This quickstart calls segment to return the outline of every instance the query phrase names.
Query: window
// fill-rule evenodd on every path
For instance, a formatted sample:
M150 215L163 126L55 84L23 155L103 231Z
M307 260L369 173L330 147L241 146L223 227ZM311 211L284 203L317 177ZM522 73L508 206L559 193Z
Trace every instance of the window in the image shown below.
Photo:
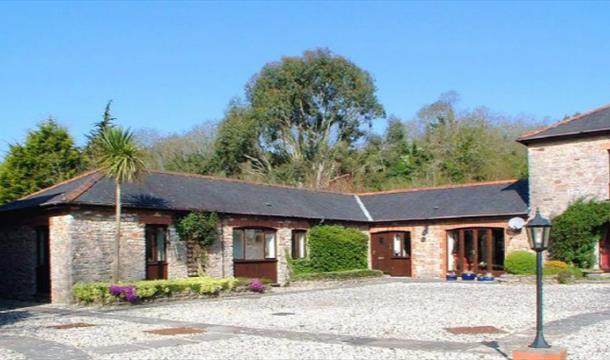
M467 229L452 230L448 232L447 251L447 270L460 272L467 271L479 272L492 271L503 271L504 267L504 229L500 228L469 228Z
M410 237L410 232L400 233L394 234L393 239L393 257L409 257L410 255L411 244Z
M153 225L146 225L146 246L147 258L148 262L162 262L166 261L166 241L167 229L165 226Z
M297 259L306 258L306 231L302 230L293 230L292 235L292 241L291 245L292 251L292 258Z
M248 228L246 229L233 229L233 257L237 260L253 260L276 259L276 239L275 230Z

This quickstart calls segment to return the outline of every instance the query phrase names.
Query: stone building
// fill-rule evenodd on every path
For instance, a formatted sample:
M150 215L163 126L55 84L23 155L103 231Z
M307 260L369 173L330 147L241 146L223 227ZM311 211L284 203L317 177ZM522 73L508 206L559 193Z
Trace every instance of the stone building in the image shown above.
M369 236L369 267L381 270L390 275L424 278L440 278L448 272L502 273L505 255L515 250L528 248L524 230L509 228L508 221L514 217L526 218L531 208L538 207L547 215L559 214L571 201L581 196L608 197L610 110L606 107L568 120L518 139L529 148L530 173L529 188L527 180L512 180L450 186L358 194L311 190L282 186L259 184L207 176L151 171L140 182L124 185L120 271L122 279L129 280L187 277L197 274L195 245L179 237L175 229L176 218L194 210L214 212L219 215L219 240L210 247L203 266L208 275L219 277L235 276L268 278L281 285L289 280L288 259L307 256L307 231L317 224L337 224L358 228ZM113 262L114 224L114 189L112 181L93 171L28 196L0 207L0 273L0 297L45 298L57 303L70 302L72 285L84 281L109 281ZM600 258L605 254L605 243L601 245Z

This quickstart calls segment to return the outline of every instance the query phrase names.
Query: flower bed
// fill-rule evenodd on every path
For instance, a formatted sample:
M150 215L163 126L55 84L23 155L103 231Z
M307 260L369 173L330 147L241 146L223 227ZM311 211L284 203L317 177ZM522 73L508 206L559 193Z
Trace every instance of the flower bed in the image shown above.
M73 288L73 294L76 301L80 303L89 304L110 304L120 302L127 302L133 304L160 298L183 298L207 296L214 296L224 291L228 292L247 285L234 278L228 278L220 279L209 277L195 277L191 278L163 280L148 280L117 284L112 284L104 282L84 283L78 283Z

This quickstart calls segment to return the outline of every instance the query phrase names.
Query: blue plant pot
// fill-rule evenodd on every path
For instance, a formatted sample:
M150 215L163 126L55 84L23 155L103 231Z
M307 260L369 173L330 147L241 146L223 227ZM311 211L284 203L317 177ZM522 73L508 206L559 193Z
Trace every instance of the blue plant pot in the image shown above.
M452 275L446 275L446 280L449 281L456 281L458 279L458 275L454 274Z
M461 275L462 280L467 281L472 281L476 279L476 274L471 274L465 273Z
M495 279L495 277L493 276L479 276L478 279L478 281L488 281L486 282L494 281Z

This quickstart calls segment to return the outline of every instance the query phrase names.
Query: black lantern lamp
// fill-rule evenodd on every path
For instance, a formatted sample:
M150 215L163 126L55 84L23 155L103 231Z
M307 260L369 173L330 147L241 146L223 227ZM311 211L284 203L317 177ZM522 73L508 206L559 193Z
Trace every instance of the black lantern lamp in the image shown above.
M529 242L531 247L536 253L536 257L537 295L536 300L537 309L536 336L530 347L535 348L551 348L544 338L543 331L543 296L542 279L543 275L542 256L542 252L549 247L551 223L549 220L541 216L539 209L537 209L534 218L530 219L525 226Z

